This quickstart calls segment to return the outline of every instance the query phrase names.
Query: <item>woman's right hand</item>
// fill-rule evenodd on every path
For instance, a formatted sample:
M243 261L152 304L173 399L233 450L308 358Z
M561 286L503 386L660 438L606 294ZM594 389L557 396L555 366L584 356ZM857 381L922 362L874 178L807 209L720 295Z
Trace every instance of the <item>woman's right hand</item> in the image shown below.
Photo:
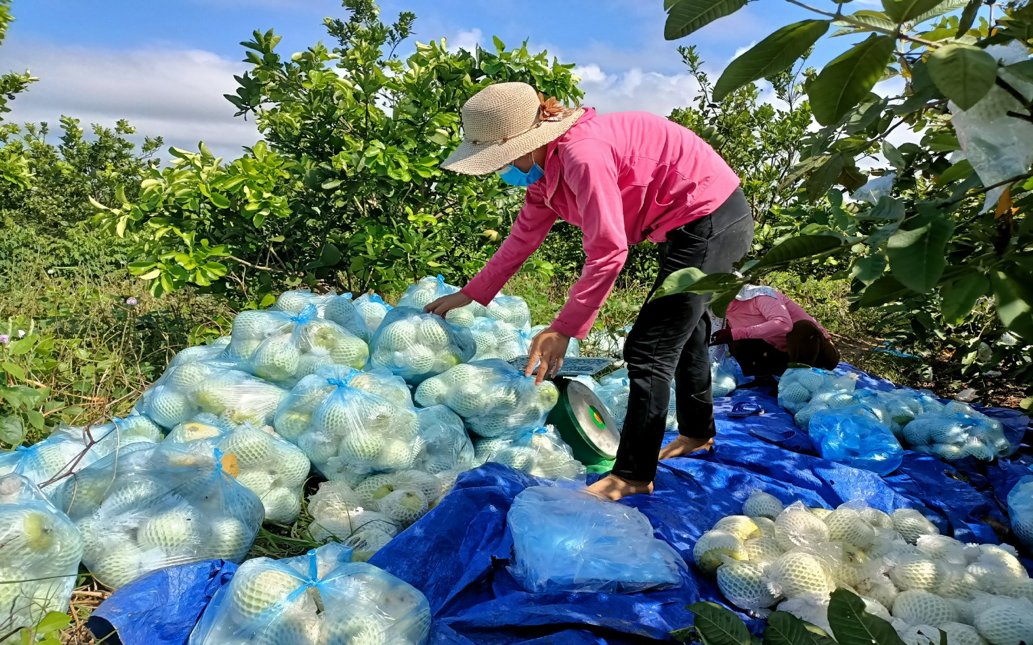
M471 304L474 300L461 292L456 293L442 297L432 302L425 307L425 312L438 315L444 317L449 311Z

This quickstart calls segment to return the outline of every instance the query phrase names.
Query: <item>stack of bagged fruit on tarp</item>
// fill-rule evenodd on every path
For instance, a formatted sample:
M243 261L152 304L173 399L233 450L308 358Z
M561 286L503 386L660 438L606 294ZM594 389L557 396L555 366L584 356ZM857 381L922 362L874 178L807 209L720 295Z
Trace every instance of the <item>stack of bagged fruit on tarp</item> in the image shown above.
M436 506L462 472L492 460L544 478L582 478L586 472L557 433L543 422L559 398L554 383L537 385L503 360L524 352L532 332L528 307L519 297L501 296L487 306L469 306L445 319L421 311L427 299L456 289L430 277L409 289L395 308L376 296L318 295L299 290L281 294L272 309L240 312L228 337L181 351L126 418L84 428L61 427L39 444L0 454L0 512L11 516L0 530L11 534L0 542L0 599L9 597L27 626L51 608L66 608L80 561L104 584L117 588L159 568L212 559L243 562L264 522L291 524L300 516L304 485L313 472L325 479L308 501L312 538L346 544L349 559L365 560ZM385 634L360 621L347 628L304 621L294 626L314 637L320 629L339 629L342 643L356 637L348 628L378 639ZM265 609L324 575L320 573L267 590ZM478 361L475 331L488 328L494 339L505 339ZM360 568L343 575L340 585L373 584L378 575ZM269 618L251 589L243 593L252 604L248 630ZM385 626L410 610L385 610L379 619ZM3 584L32 578L46 583Z
M807 432L819 453L825 458L886 475L901 465L905 448L950 462L970 457L984 461L1010 455L1015 449L1005 436L1002 423L957 400L944 404L928 392L902 388L884 392L857 388L855 378L814 368L795 368L786 371L778 383L778 404L792 414L798 426Z
M1010 645L1033 642L1033 581L1010 545L966 544L942 534L919 510L900 508L888 514L858 502L848 502L835 509L807 508L798 501L786 507L774 496L755 490L744 504L742 514L724 517L699 538L694 548L694 560L704 575L715 576L720 590L731 604L756 616L765 616L772 610L786 611L831 633L827 614L831 591L845 587L863 598L867 612L891 622L904 642L917 645L939 645L941 629L950 645Z

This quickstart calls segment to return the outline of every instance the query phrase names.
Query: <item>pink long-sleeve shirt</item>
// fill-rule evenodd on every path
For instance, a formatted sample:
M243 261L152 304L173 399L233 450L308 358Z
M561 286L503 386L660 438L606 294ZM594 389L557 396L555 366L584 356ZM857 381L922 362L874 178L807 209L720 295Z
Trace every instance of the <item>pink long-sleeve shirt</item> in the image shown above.
M587 335L626 261L629 247L644 241L663 242L668 232L715 211L741 183L735 173L711 147L690 130L657 115L638 111L598 115L590 108L568 132L547 146L544 177L527 189L525 203L504 242L483 269L461 291L485 306L543 242L557 217L582 229L586 261L581 275L551 327L561 334L582 339Z
M752 339L763 340L781 351L787 351L786 336L793 328L793 324L804 319L813 322L828 339L829 333L798 304L780 292L774 291L777 296L759 295L747 300L733 300L729 305L726 312L726 318L733 340Z

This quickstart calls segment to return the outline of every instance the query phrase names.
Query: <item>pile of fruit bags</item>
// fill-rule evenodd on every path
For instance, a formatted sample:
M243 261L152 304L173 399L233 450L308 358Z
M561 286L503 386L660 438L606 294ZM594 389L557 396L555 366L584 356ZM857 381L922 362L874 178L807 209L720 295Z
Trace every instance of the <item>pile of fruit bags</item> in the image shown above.
M840 376L830 372L816 368L794 368L786 370L780 379L778 389L778 402L780 406L795 415L799 412L816 396L833 392L853 392L856 386L856 380L848 376Z
M13 627L34 627L49 611L66 612L77 580L79 564L83 554L83 540L73 523L41 494L35 484L20 475L11 474L0 477L0 613L5 633Z
M138 443L107 456L65 480L52 496L55 506L63 510L76 525L84 540L83 563L104 585L119 587L149 572L165 567L213 559L241 562L250 548L264 518L263 504L257 496L234 479L227 469L233 469L232 459L225 462L221 453L193 451L181 444L169 443L152 444Z
M418 384L431 377L442 373L473 358L476 348L472 335L468 329L456 326L438 316L407 307L397 307L387 314L371 341L371 362L373 366L388 369L409 383Z
M473 361L492 359L500 359L507 362L521 356L527 356L530 345L530 341L526 333L508 323L488 318L479 318L469 327L476 347L476 352Z
M911 449L917 452L933 455L946 461L954 461L969 456L986 461L1011 454L1013 448L1005 436L1002 423L974 410L965 403L953 401L938 409L925 412L903 427L902 434Z
M250 560L240 567L229 584L221 587L205 610L189 639L189 645L242 645L256 643L292 645L423 645L428 640L431 621L430 607L422 593L401 580L367 563L351 561L349 548L336 544L328 544L298 557L281 560L262 558Z
M627 593L681 586L684 560L669 544L655 538L649 521L639 510L620 504L602 500L584 491L558 487L535 486L526 489L517 495L506 517L513 537L514 557L510 572L527 591L534 593L594 592Z
M869 613L891 622L905 642L929 643L924 634L936 634L931 643L939 643L939 628L948 633L949 642L978 643L980 637L994 645L1012 644L1033 638L1033 582L1009 545L965 544L939 533L938 528L916 509L898 509L891 514L851 501L833 510L806 507L798 502L784 508L780 499L756 490L744 504L743 514L724 517L698 539L693 553L696 564L707 575L716 575L718 586L730 603L757 616L765 616L772 607L793 614L832 633L826 616L831 591L845 587L861 596Z
M583 478L586 472L585 467L574 458L571 448L565 443L553 427L547 426L532 429L513 436L480 439L474 444L476 457L479 463L493 462L500 463L534 476L552 479L576 479Z

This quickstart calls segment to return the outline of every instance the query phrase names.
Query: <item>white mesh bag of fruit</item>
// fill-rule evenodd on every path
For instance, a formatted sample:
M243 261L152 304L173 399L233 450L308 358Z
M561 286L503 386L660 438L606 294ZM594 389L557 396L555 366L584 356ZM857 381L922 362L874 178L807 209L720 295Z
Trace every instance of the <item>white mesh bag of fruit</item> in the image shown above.
M310 470L310 463L304 452L275 433L270 426L258 428L249 424L234 425L213 415L202 414L172 430L166 438L166 442L186 444L188 448L210 453L216 449L235 458L239 471L236 477L237 481L256 494L262 501L267 521L289 524L298 518L303 487Z
M475 453L480 463L493 462L503 464L536 477L551 479L582 479L586 473L585 467L574 458L571 448L565 443L553 427L545 426L522 432L512 437L505 436L496 438L478 440L475 446Z
M794 415L804 408L813 397L821 393L838 391L851 392L856 388L856 380L848 376L841 376L828 371L815 368L792 368L787 370L780 379L778 389L778 401L779 405Z
M484 438L492 438L527 430L543 425L546 417L558 401L559 394L555 385L548 381L536 386L534 377L525 377L522 373L502 360L487 360L457 366L440 375L426 380L416 389L415 398L419 406L445 405L462 417L468 429Z
M189 637L189 645L422 645L428 641L431 622L431 610L425 596L407 583L365 562L353 562L350 548L337 544L329 544L310 551L306 555L280 560L261 558L249 560L238 569L230 583L216 593Z
M69 518L48 502L32 482L17 474L0 476L0 606L5 630L35 626L49 612L67 613L72 592L76 585L79 565L83 552L83 542L78 530Z
M359 369L365 365L369 356L369 349L366 342L336 323L318 318L315 306L310 305L297 315L273 310L241 312L234 320L231 345L226 349L229 356L241 360L247 371L265 380L290 386L303 377L326 365L342 365Z
M913 451L932 455L946 461L954 461L970 456L979 460L988 461L1011 454L1013 448L1005 436L1002 423L975 410L963 403L952 401L937 411L923 413L905 426L901 432L904 440Z
M507 323L529 334L531 330L531 317L529 307L524 299L518 296L497 295L486 307L488 317Z
M362 372L337 366L330 366L302 379L285 400L276 415L274 426L279 434L299 447L309 458L315 468L327 479L354 482L369 474L411 469L423 450L423 442L419 435L419 424L408 389L403 381L386 370Z
M422 311L427 305L441 297L456 293L461 289L446 283L443 276L439 275L435 277L426 277L409 287L399 300L398 307L408 307ZM451 310L446 315L446 319L453 324L462 327L470 327L477 319L488 315L487 309L478 303L474 302L468 305Z
M476 361L491 359L497 359L509 361L522 356L527 356L530 344L528 335L521 330L508 323L490 318L479 318L470 326L470 331L476 346L476 352L472 360Z
M417 409L419 424L419 433L425 447L414 464L414 468L436 475L452 471L460 472L474 468L478 465L475 455L474 448L462 419L446 406L437 405L429 407Z
M264 518L264 509L258 497L234 479L235 461L216 451L201 454L178 444L133 444L99 461L64 481L54 496L54 503L74 521L84 540L83 562L102 584L117 588L147 573L161 568L213 559L241 562L250 548Z
M18 448L9 452L0 452L0 475L15 473L24 476L48 495L55 489L60 480L79 471L120 448L139 442L160 442L163 436L159 427L145 417L135 414L123 419L114 419L109 423L83 427L59 426L45 439L31 446Z
M189 347L183 349L175 355L169 363L169 368L187 363L200 362L210 362L224 360L229 360L224 357L225 352L231 341L231 336L224 336L213 340L209 344Z
M379 327L387 313L393 308L388 304L377 294L364 294L355 299L354 306L357 311L364 321L371 337Z
M164 429L169 430L201 413L213 414L237 424L248 422L260 426L270 424L280 402L287 394L287 389L232 367L233 363L198 361L170 367L141 397L133 411L143 415Z
M332 292L325 294L316 294L307 289L283 291L277 298L271 309L293 315L299 315L310 305L315 306L319 317L324 317L327 305L337 297L336 293Z
M440 317L407 307L397 307L388 313L371 341L371 364L375 367L386 368L413 384L418 384L430 377L440 374L457 365L467 362L473 358L476 348L469 330L452 324Z

